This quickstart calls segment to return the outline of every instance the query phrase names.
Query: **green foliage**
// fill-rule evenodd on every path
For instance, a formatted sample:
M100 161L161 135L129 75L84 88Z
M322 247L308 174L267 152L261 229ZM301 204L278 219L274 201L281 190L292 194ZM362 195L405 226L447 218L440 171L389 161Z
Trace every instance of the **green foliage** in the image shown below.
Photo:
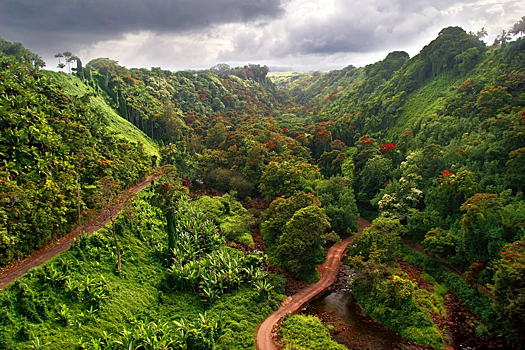
M377 218L372 223L370 227L364 229L362 233L355 235L353 244L348 247L350 256L361 256L364 261L370 260L374 260L378 263L390 263L394 262L398 252L400 241L399 236L405 232L404 226L400 224L399 220L386 218Z
M28 63L36 68L41 68L46 66L45 62L44 62L40 56L34 53L23 47L21 43L11 43L0 38L0 58L7 56L11 56L16 57L17 60Z
M276 256L284 267L289 271L302 278L307 278L313 275L317 266L325 261L327 255L322 245L325 243L324 232L331 227L324 210L316 206L308 206L295 212L291 219L286 223L276 251Z
M230 194L226 194L221 197L216 197L202 196L192 202L193 206L202 212L217 225L219 225L222 233L225 237L252 248L254 247L254 242L251 233L250 221L252 220L252 216L244 209L240 203L233 199Z
M405 339L437 349L445 349L445 344L438 328L432 321L428 313L436 308L433 299L416 289L417 285L406 273L396 272L391 275L383 273L379 274L377 268L370 272L376 275L376 282L372 285L367 285L356 279L354 281L354 294L359 304L363 306L367 314L394 331L398 332ZM443 297L440 301L443 305Z
M242 244L248 247L253 249L255 246L253 239L251 235L251 229L245 217L236 215L238 216L232 216L225 218L223 222L220 225L221 231L226 237Z
M455 252L455 248L457 241L457 237L452 234L453 233L447 232L443 233L440 228L435 228L428 231L422 244L425 249L425 252L430 253L437 254L445 257L453 255Z
M97 89L73 75L60 74L50 71L45 71L46 76L55 79L66 95L72 98L76 98L82 100L94 112L103 116L108 129L122 139L134 143L138 142L143 145L145 152L151 156L159 156L159 150L157 145L143 132L128 121L124 119L111 108L102 96L96 93Z
M379 222L355 241L363 255L353 262L361 268L362 288L393 310L406 304L375 292L392 273L387 261L392 261L399 234L425 243L426 248L465 268L475 262L479 280L489 283L501 246L520 239L524 232L523 176L525 87L525 40L508 41L506 31L498 38L503 47L486 51L485 45L475 36L457 27L448 27L412 59L404 52L392 52L382 61L360 68L351 66L326 73L292 74L279 79L282 92L266 78L267 68L254 65L232 69L224 64L202 72L172 72L160 69L128 69L109 59L96 59L73 75L38 71L39 57L20 46L0 40L0 133L0 264L22 257L41 244L70 231L78 218L77 201L83 212L92 211L100 178L112 178L123 189L142 179L158 161L175 166L177 176L187 177L184 187L173 181L175 192L158 195L167 182L158 182L156 198L163 213L142 217L153 226L129 233L134 224L119 220L118 238L134 237L148 248L130 251L123 247L123 277L132 270L128 258L146 271L160 270L168 251L176 248L178 234L183 232L184 254L195 254L199 269L213 261L217 268L204 277L223 282L209 299L198 280L179 288L199 292L216 305L238 294L248 304L265 303L266 312L271 309L273 286L263 278L240 283L253 285L251 291L222 276L225 264L236 270L247 268L240 256L228 250L224 257L193 242L217 230L196 213L197 221L187 217L185 204L176 212L175 201L203 171L205 184L224 191L237 191L239 198L263 196L273 204L262 216L261 232L273 262L296 270L293 248L300 226L310 227L295 216L305 208L318 212L321 201L335 231L346 232L355 210L346 180L353 185L363 216L396 219L408 225L406 231L392 221ZM0 319L2 323L18 325L0 336L0 347L14 348L17 342L35 346L47 343L35 322L50 322L58 329L75 327L79 322L87 328L84 339L103 338L91 323L106 307L117 316L121 309L152 316L158 326L171 321L168 310L185 310L177 300L161 297L167 308L155 305L157 286L163 284L167 294L194 301L199 309L180 317L195 319L207 308L196 295L168 288L170 279L159 271L152 280L157 284L143 284L144 294L135 293L125 282L112 291L116 279L108 264L114 259L111 238L99 235L79 241L71 251L91 280L76 283L56 264L39 277L54 293L63 288L69 299L39 300L48 293L28 283L18 291L22 303ZM232 197L202 199L200 206L227 237L251 245L251 226L255 222ZM421 258L440 282L452 289L477 313L497 324L487 301L459 279ZM251 329L255 314L232 325L227 338L220 336L217 347L232 348L253 344L252 335L234 329ZM107 298L89 302L94 286L104 282L93 271L98 266L109 281ZM113 317L96 325L117 334L124 329L123 320ZM437 297L415 293L421 307L431 310L438 302ZM70 321L54 320L62 309L47 306L64 304L71 312ZM148 250L156 261L153 268L140 263ZM408 330L413 338L422 338L422 328ZM333 178L322 183L320 173L327 177L344 175L346 179ZM407 307L407 320L419 311ZM520 20L510 32L517 35L521 27ZM57 332L59 347L67 336ZM303 234L296 243L309 246ZM160 153L152 139L164 145ZM86 298L81 307L75 294ZM78 173L81 197L76 196ZM158 308L163 317L145 307ZM323 240L317 235L309 239L318 243Z
M320 206L321 202L312 194L307 194L303 192L296 192L293 196L287 197L278 197L272 201L268 209L262 214L262 221L260 226L261 230L261 234L268 245L271 253L273 247L277 244L286 224L293 216L295 212L302 208L310 206Z
M323 207L327 215L330 219L332 229L339 233L349 233L357 230L357 219L359 218L359 214L356 203L355 203L354 192L349 181L342 177L333 177L328 180L325 180L318 185L315 192Z
M34 249L54 238L64 235L79 224L78 205L85 214L96 205L91 199L98 190L96 182L103 177L110 177L123 188L129 187L144 178L152 168L142 143L130 143L111 135L105 124L104 118L88 105L89 96L71 97L60 88L57 81L28 64L25 59L4 55L0 60L0 115L0 164L0 193L2 225L0 229L4 249L0 250L0 264L4 265L19 257L24 257ZM76 192L78 186L81 191L80 196Z
M424 165L419 161L420 157L424 152L414 152L407 156L405 161L401 163L400 168L402 175L398 180L388 181L384 189L380 190L379 194L372 200L372 204L377 205L379 209L380 216L393 218L401 220L406 220L409 215L413 215L418 211L415 209L420 203L424 193L419 189L422 178L421 174L422 170L418 167Z
M433 277L437 282L453 291L475 315L479 317L493 329L501 329L501 322L492 308L492 300L488 296L484 294L475 286L467 284L461 277L450 271L439 262L423 254L416 252L405 246L402 250L403 259L409 263L413 264L422 268L424 272Z
M356 186L359 190L358 199L363 202L369 202L389 180L390 176L390 172L392 169L392 161L389 159L379 155L377 155L367 161L359 175Z
M293 195L295 191L313 192L315 180L320 179L320 174L317 167L304 161L298 160L279 162L270 162L262 174L259 190L264 197L269 201L279 196L289 196Z
M144 199L134 201L135 211L119 217L117 221L122 229L118 233L122 251L122 271L116 275L114 267L114 253L112 249L113 239L105 228L88 238L77 239L72 248L41 267L34 269L0 292L0 345L6 349L25 349L37 346L45 348L73 348L100 349L102 344L108 348L126 348L130 344L158 349L169 344L174 349L190 348L241 349L255 346L254 335L258 325L274 310L278 308L281 297L275 295L268 283L258 290L250 284L265 281L260 269L265 257L255 256L244 259L243 253L228 249L224 254L230 254L231 258L226 261L234 266L234 259L242 259L240 275L251 276L242 287L222 296L211 305L203 302L197 293L171 290L166 286L170 273L164 266L164 255L158 254L167 250L167 244L164 219L161 210L152 206ZM196 217L187 203L182 203L189 216ZM206 245L206 239L201 239L198 244L201 248ZM221 259L221 251L215 251L216 259ZM145 193L143 198L149 198L153 193ZM199 237L204 238L199 227Z
M505 245L502 249L500 254L500 258L496 263L496 272L494 278L494 285L493 290L495 299L494 308L503 321L505 331L508 339L518 345L519 348L523 348L525 330L524 332L525 298L525 285L522 277L525 272L525 240L519 240L513 243Z
M366 313L381 323L399 333L404 338L437 349L445 349L445 344L438 328L431 320L429 313L438 310L442 313L444 309L443 293L447 292L441 290L441 294L431 294L423 292L417 289L417 284L412 277L401 271L395 271L395 259L399 252L400 245L398 237L405 232L405 228L397 220L386 218L378 218L367 228L362 233L355 236L354 243L348 247L349 254L348 261L355 269L356 274L350 280L356 299L364 308Z
M284 345L284 349L288 350L309 349L343 350L347 348L343 345L339 344L332 340L328 329L321 322L317 317L300 315L287 315L284 319L279 331L279 336Z
M501 222L501 215L502 205L496 194L483 194L479 193L471 197L461 206L461 210L465 211L461 219L460 223L462 227L460 239L461 247L461 251L465 253L465 258L469 263L476 262L486 263L495 259L499 254L500 248L506 243L503 234L503 226Z

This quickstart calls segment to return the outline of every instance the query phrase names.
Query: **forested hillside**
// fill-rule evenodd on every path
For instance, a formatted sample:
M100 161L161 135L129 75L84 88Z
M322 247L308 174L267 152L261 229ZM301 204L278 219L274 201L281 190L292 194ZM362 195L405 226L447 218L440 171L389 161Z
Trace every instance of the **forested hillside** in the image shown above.
M102 105L104 101L95 99L90 103L90 92L77 82L77 94L65 91L58 81L53 78L53 74L43 72L32 64L31 55L24 48L2 41L0 61L0 105L0 156L2 164L0 171L0 218L0 264L5 265L27 254L44 243L68 233L92 210L97 210L96 192L102 186L101 179L110 177L115 185L124 189L144 178L152 169L152 161L145 149L145 145L155 152L155 147L145 140L125 141L109 129L110 117Z
M50 329L61 348L126 348L151 342L173 349L254 348L253 336L258 324L284 299L284 272L289 282L318 280L317 267L325 261L327 247L356 231L359 215L372 221L372 226L356 236L346 261L357 273L350 281L356 298L368 314L411 341L438 349L445 349L447 329L438 318L446 316L448 295L458 299L473 313L470 332L490 346L522 346L525 320L524 248L525 220L525 39L501 40L488 47L479 37L458 27L447 27L412 59L403 51L390 52L384 60L359 68L352 66L325 73L288 74L269 79L267 66L254 65L232 68L220 65L206 71L178 71L127 68L108 58L97 58L83 66L79 58L74 73L42 71L43 61L20 45L0 41L0 263L3 267L76 228L113 200L122 201L122 191L157 171L159 179L128 206L124 214L93 238L83 238L65 255L17 281L0 294L0 325L5 328L0 343L7 349L20 349L45 339L51 347ZM304 334L319 323L300 317L287 319L282 334L285 345L302 346L284 330L299 327ZM426 255L410 250L401 239L410 245L421 244ZM416 279L408 273L411 266L419 266L422 272ZM115 251L123 261L115 269ZM117 316L120 307L127 314Z
M520 319L517 309L523 310L522 295L525 287L514 273L523 273L523 254L521 246L524 233L525 203L523 199L522 154L525 149L524 127L525 123L525 42L521 39L488 47L476 37L456 27L443 29L437 38L412 59L402 52L391 53L383 61L361 68L350 67L316 76L304 75L280 80L277 84L288 89L306 109L302 117L325 127L315 136L325 135L327 141L338 139L350 146L345 155L352 157L354 168L354 189L362 213L375 212L382 218L399 220L406 228L400 236L421 243L427 252L441 257L463 270L471 283L494 284L495 309L514 339L518 339ZM319 157L318 164L323 167L329 148ZM491 313L490 301L486 301L485 313ZM380 249L393 246L385 243ZM496 319L495 314L484 319Z

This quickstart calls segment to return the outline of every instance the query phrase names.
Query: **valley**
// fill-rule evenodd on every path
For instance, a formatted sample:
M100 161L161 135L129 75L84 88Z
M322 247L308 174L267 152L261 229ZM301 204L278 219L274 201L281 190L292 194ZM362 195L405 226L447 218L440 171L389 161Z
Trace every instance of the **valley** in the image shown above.
M271 75L267 66L253 64L237 67L218 65L207 70L170 71L159 68L127 68L108 58L98 58L84 64L77 56L72 73L45 71L37 54L0 38L0 344L1 349L339 349L383 348L446 349L522 349L525 342L525 224L525 38L488 44L459 27L446 27L414 57L396 50L377 63L326 72L289 72ZM366 340L366 323L378 334ZM347 272L334 283L342 261ZM362 335L353 339L352 326Z

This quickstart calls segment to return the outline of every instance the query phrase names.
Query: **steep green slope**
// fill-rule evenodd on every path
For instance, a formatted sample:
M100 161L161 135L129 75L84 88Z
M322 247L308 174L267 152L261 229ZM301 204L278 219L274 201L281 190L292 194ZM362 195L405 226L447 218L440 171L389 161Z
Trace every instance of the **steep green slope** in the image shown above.
M521 270L521 254L513 252L525 233L524 169L525 157L525 38L487 48L477 37L457 27L445 28L417 55L401 63L402 53L391 54L384 60L359 70L358 78L347 76L348 68L312 78L300 77L294 87L303 91L294 92L297 100L304 104L303 113L312 122L303 128L296 127L297 138L311 150L325 176L344 175L354 179L354 188L362 213L376 212L381 218L399 220L407 229L403 236L421 243L427 251L439 255L465 273L469 283L491 284L496 282L495 293L500 296L496 301L496 308L500 317L515 317L515 310L523 310L525 304L508 294L501 298L502 283L497 281L508 276L507 271ZM505 332L514 343L520 328L487 312L490 301L485 300L482 308L472 308L484 320L491 320L491 325L498 332ZM477 305L476 297L467 293L458 293L467 305ZM302 96L317 102L313 107ZM344 88L331 91L337 84ZM310 81L310 85L301 83L301 79ZM496 272L503 265L506 272ZM515 284L521 283L516 276Z
M54 76L61 78L63 74L53 73L45 74L22 56L3 54L18 46L0 40L0 48L7 51L0 52L0 263L3 267L14 260L25 256L42 245L70 232L77 225L78 217L101 206L100 190L105 187L100 180L105 178L104 183L111 183L114 188L128 188L143 179L151 171L152 159L145 151L143 142L129 142L108 130L105 114L99 112L89 104L90 96L70 96L60 86ZM79 90L88 90L79 83Z
M128 121L119 116L111 107L107 101L103 98L101 93L97 93L92 87L84 84L84 82L75 75L65 74L61 72L45 71L46 75L56 80L66 94L71 98L84 99L89 100L86 104L96 113L105 116L110 131L114 132L117 136L122 138L129 142L135 142L140 141L143 145L145 152L151 156L159 156L158 146L143 132Z

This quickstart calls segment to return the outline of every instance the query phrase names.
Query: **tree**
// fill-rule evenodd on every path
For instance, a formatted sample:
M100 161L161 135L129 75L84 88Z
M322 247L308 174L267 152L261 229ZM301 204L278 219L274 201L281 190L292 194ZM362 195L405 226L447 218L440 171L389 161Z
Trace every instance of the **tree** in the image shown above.
M183 136L185 129L188 129L184 123L175 112L174 108L174 104L169 100L163 103L163 111L159 117L159 121L161 125L160 131L158 135L159 139L167 143L174 143L181 140Z
M476 35L480 40L489 35L488 34L488 33L486 29L484 28L486 27L482 27L479 31L477 31Z
M230 74L231 72L231 68L228 64L224 63L220 63L210 68L210 71L215 74L219 75L220 74Z
M227 131L226 127L223 122L219 122L216 124L208 130L207 135L205 141L207 147L213 149L218 147L220 143L221 143L226 139L226 135Z
M357 222L359 216L359 212L355 201L354 192L350 182L344 178L339 176L336 176L324 181L317 186L316 190L316 194L321 202L326 213L331 220L331 225L333 230L338 233L349 233L358 229Z
M321 206L321 202L311 193L307 194L303 192L298 192L290 197L278 197L272 202L267 210L262 213L261 234L269 246L272 246L279 242L279 239L283 232L285 225L293 216L295 212L302 208L310 206Z
M525 147L516 150L512 150L509 154L509 159L506 164L507 165L506 178L508 183L510 187L514 187L519 191L523 191L525 188Z
M99 190L94 197L94 201L97 203L101 210L101 214L103 221L108 220L111 222L111 230L113 237L117 255L117 270L121 270L121 253L117 238L117 224L116 220L120 211L131 203L134 193L129 190L120 192L119 184L111 177L104 177L98 181Z
M501 34L497 36L494 42L495 45L500 44L501 44L501 48L503 49L506 47L506 43L511 40L509 33L505 30L503 29Z
M465 212L461 218L460 224L462 228L460 237L461 249L464 252L467 263L478 262L487 263L496 258L502 246L506 243L503 237L503 226L501 216L503 207L501 202L496 194L478 193L471 197L461 206L461 210Z
M325 243L324 234L326 230L330 228L330 224L324 210L316 206L309 206L296 211L291 220L286 223L283 234L279 240L279 244L277 248L277 255L282 266L299 277L307 278L313 275L317 266L324 262L326 253L322 246Z
M74 62L76 62L80 59L76 56L74 55L72 55L67 58L67 62L69 71L70 74L71 72L71 64ZM77 68L73 68L74 72L76 69Z
M401 163L400 168L402 172L402 177L398 180L389 181L387 184L372 201L372 204L377 205L379 209L380 216L398 219L402 221L406 220L408 216L414 213L423 196L423 192L418 188L420 183L423 179L421 175L421 170L418 165L417 161L422 152L414 152L407 156L406 161Z
M176 204L178 199L187 192L187 189L181 186L178 180L176 169L172 166L165 166L161 171L160 178L152 184L155 194L151 200L152 205L156 206L162 210L166 219L166 225L168 237L168 256L171 256L176 243Z
M62 53L58 53L53 56L56 58L58 58L59 62L60 65L61 62L60 58L61 58L65 57L64 56Z
M514 36L516 36L520 34L523 35L525 32L525 16L523 16L519 21L515 23L509 32L511 34Z
M496 272L494 278L494 285L493 289L494 297L494 308L503 321L509 339L523 349L525 344L525 279L522 277L525 276L525 240L523 239L507 245L500 251L500 258L496 264Z
M354 242L348 249L351 256L361 256L363 261L374 260L378 263L393 263L398 252L400 241L399 237L405 233L406 229L397 219L383 218L377 218L372 223L370 227L364 229L362 233L355 235Z
M439 228L434 228L426 233L424 241L423 240L422 245L425 249L425 252L429 253L438 254L445 257L451 256L455 254L455 247L457 239L458 238L449 232L444 232Z
M359 201L368 203L379 191L389 181L390 173L392 169L392 160L379 155L375 155L372 159L368 160L359 175L356 186L359 190L358 197Z
M74 55L69 51L67 51L63 53L63 55L67 64L68 68L69 71L70 67L71 57Z
M270 162L263 172L259 189L261 193L267 201L270 201L278 196L291 196L297 191L313 192L315 185L315 181L322 178L317 167L305 161L295 158L279 161L274 161Z

